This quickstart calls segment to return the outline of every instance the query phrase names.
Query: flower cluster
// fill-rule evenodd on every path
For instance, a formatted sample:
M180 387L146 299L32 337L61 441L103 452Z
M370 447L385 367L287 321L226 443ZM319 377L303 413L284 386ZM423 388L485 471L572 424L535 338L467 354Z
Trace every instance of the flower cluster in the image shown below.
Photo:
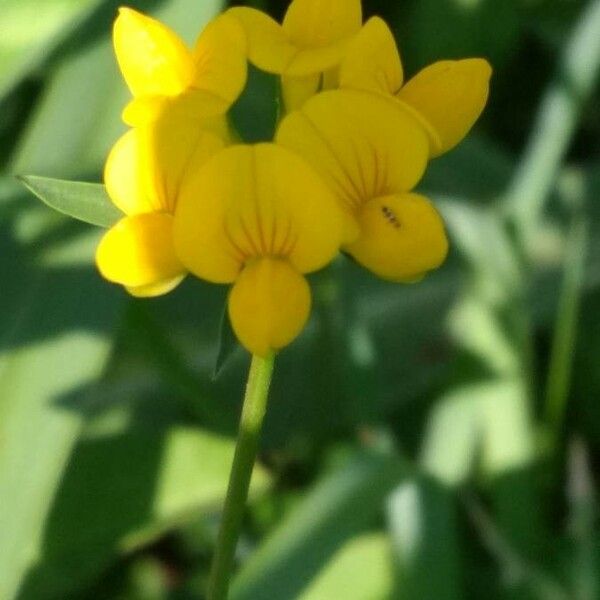
M289 344L302 330L310 313L311 293L304 275L325 267L341 250L384 280L411 283L442 264L449 249L442 220L430 200L414 192L430 160L453 148L470 130L487 102L491 69L484 59L436 62L405 83L401 60L392 34L384 21L375 16L363 25L360 0L293 0L281 25L255 8L233 7L208 24L192 50L168 27L131 9L121 8L114 27L114 44L118 62L133 98L122 114L129 131L116 143L105 164L105 183L109 195L125 216L105 234L97 250L97 263L102 275L137 296L156 296L172 290L189 272L209 282L233 285L229 297L229 314L235 334L248 350L262 357ZM248 63L281 77L283 114L272 143L249 145L238 142L227 113L245 88Z

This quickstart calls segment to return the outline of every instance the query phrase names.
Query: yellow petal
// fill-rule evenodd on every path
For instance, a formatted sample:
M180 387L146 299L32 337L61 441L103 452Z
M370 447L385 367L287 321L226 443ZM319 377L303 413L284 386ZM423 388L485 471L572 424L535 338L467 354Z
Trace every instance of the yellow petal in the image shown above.
M343 241L345 220L348 219L325 184L303 159L285 149L272 144L261 144L251 147L239 147L230 153L229 160L238 163L236 189L227 191L231 196L228 201L231 207L226 216L225 226L228 235L237 248L241 250L245 260L255 256L278 256L288 258L299 272L305 273L317 270L326 265L337 253Z
M311 297L309 286L304 277L297 272L286 260L263 258L250 262L242 271L229 296L229 314L233 329L240 341L249 352L263 357L286 346L296 338L305 326L310 313Z
M340 64L346 53L350 42L350 37L337 42L333 42L325 47L300 49L293 58L287 65L283 72L290 77L304 77L322 73L337 68Z
M194 51L194 55L197 71L194 87L198 89L207 91L218 97L223 98L227 103L228 107L239 97L245 87L247 76L246 37L240 22L231 16L225 14L210 22L198 39Z
M121 8L114 25L113 40L117 59L124 77L131 91L134 96L155 95L177 95L191 85L194 80L196 71L192 55L183 42L173 31L158 21L129 8Z
M283 105L286 113L301 108L306 101L318 92L321 82L321 74L316 74L301 78L285 76L282 76L281 81Z
M143 96L133 99L127 104L122 113L122 118L125 123L132 127L140 127L148 124L155 120L162 111L170 99L166 96L158 96Z
M110 281L121 284L129 288L136 288L159 285L184 275L185 269L176 257L173 245L173 217L165 213L148 213L124 218L106 233L99 244L96 254L96 263L102 275Z
M310 99L301 110L291 114L283 120L276 137L277 142L303 156L323 177L346 209L355 212L368 200L390 193L407 192L415 186L424 173L429 152L429 145L426 133L417 120L394 99L364 92L345 90L322 93Z
M323 73L322 83L322 87L323 91L328 90L334 90L340 88L340 69L338 65L335 68L329 69Z
M266 14L256 9L245 7L235 7L228 10L226 14L239 20L246 34L248 57L253 64L264 71L277 74L282 74L298 52L298 48L291 44L281 26Z
M337 254L346 234L345 228L354 224L340 207L335 197L324 182L305 160L284 148L271 144L259 144L253 148L255 199L259 213L255 221L260 234L262 229L265 244L260 244L264 254L286 256L300 273L313 272L327 265Z
M144 166L145 139L142 130L130 130L117 141L110 152L105 165L104 174L104 181L108 194L116 206L128 215L132 215L161 210L162 206L158 195L154 191L151 184L155 177Z
M351 42L340 69L340 87L394 95L398 93L403 83L403 70L400 57L394 37L386 23L380 17L373 17L364 26L360 32Z
M189 164L193 164L197 169L212 156L222 149L228 141L229 127L225 117L203 118L202 111L204 92L197 91L183 94L165 103L152 122L139 129L139 134L143 141L142 155L143 159L142 167L151 188L156 191L162 210L173 213L181 183Z
M175 97L159 96L144 96L135 98L127 104L122 114L123 121L133 127L142 127L156 121L165 111L170 110L174 107L181 114L186 112L191 119L200 119L216 117L224 115L230 106L229 102L208 92L190 89Z
M293 0L288 9L283 24L283 29L291 41L300 48L321 48L356 34L360 30L362 23L362 13L361 0Z
M441 141L441 146L433 152L434 157L442 154L457 145L467 134L481 114L487 101L492 70L488 62L482 59L467 59L458 61L440 61L424 69L406 84L397 97L420 112L436 131Z
M375 199L365 205L360 215L361 234L357 241L345 247L346 251L365 267L377 275L385 279L398 282L411 282L444 263L448 250L448 244L442 220L432 204L425 197L415 194L405 194L388 196Z
M186 275L182 275L162 282L146 286L132 287L126 287L127 291L134 297L143 298L155 297L167 294L173 290L182 282Z
M173 213L181 181L188 166L191 162L197 168L231 141L229 127L226 117L203 118L194 100L202 96L204 92L191 92L158 104L151 120L129 131L115 145L106 162L104 178L108 194L119 208L128 215L161 211Z
M260 144L256 146L234 146L223 151L214 157L201 169L190 169L182 187L175 218L175 242L180 258L187 268L201 278L218 283L226 283L235 280L242 266L254 257L273 256L288 258L299 272L309 272L323 267L336 255L342 242L344 216L334 197L323 182L301 158L288 151L273 144Z
M237 155L241 146L235 146L217 154L198 169L190 162L186 177L182 181L175 214L174 237L177 254L187 269L199 277L214 283L232 283L236 278L247 256L245 249L239 249L231 239L225 227L226 217L230 204L236 202L239 193L247 193Z

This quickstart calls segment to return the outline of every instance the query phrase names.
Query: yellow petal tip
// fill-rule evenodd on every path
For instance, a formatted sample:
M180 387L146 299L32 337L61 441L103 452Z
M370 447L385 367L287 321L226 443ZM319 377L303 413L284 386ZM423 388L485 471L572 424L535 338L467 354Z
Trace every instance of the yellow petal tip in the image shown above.
M118 15L121 16L136 16L140 15L141 17L141 13L138 11L129 7L123 6L122 6L118 8Z
M195 67L191 53L178 35L165 25L153 18L130 8L121 7L113 27L113 45L121 71L129 88L134 96L155 95L173 96L185 90L193 81L195 74Z
M122 219L105 234L96 250L96 264L102 276L109 281L123 285L129 288L149 288L149 286L159 286L167 282L181 277L185 274L185 270L174 253L172 229L172 216L165 213L146 213Z
M253 354L264 357L287 346L300 334L309 317L311 302L310 288L305 278L294 269L288 261L271 258L260 258L252 261L247 264L232 289L229 298L229 313L233 329L243 346Z
M491 65L483 58L470 58L456 61L439 61L425 68L407 83L398 94L398 98L418 111L437 133L442 145L431 153L434 157L444 153L456 146L468 133L484 110L489 94L489 84L492 73Z

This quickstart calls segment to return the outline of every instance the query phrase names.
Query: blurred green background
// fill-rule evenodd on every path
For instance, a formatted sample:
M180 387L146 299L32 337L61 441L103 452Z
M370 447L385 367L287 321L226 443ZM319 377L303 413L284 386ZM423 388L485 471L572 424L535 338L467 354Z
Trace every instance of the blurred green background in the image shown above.
M433 162L420 189L435 198L447 220L453 248L447 265L416 286L383 283L344 259L312 278L316 306L308 329L278 360L261 453L239 548L232 597L236 600L522 599L600 599L600 538L597 489L600 460L600 90L597 79L600 56L600 2L596 0L369 0L364 12L386 16L398 39L408 75L436 59L485 55L495 67L490 105L474 132L457 150ZM127 96L111 50L110 29L119 2L111 0L2 0L0 12L0 599L202 599L226 486L248 356L238 348L213 380L226 289L191 280L164 299L138 301L98 277L92 258L101 231L53 213L16 183L14 173L99 181L104 157L123 128L119 116ZM252 70L249 88L234 110L235 121L248 140L269 139L275 116L275 79ZM225 6L221 0L137 0L129 4L158 16L191 42L205 22ZM253 2L280 18L286 2Z

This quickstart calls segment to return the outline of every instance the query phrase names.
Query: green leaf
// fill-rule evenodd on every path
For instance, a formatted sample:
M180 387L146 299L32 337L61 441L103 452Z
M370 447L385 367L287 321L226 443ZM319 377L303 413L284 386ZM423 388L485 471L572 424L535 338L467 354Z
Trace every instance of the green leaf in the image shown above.
M501 215L495 207L479 207L469 202L447 199L437 202L452 236L453 242L473 271L478 280L477 300L491 298L497 305L499 297L505 297L518 285L520 276L518 256ZM474 296L475 292L468 291L470 296Z
M398 589L405 600L415 600L441 598L445 600L457 600L465 597L461 581L457 508L451 491L436 482L420 477L412 477L400 485L391 496L388 505L388 514L398 575Z
M496 390L491 392L482 405L482 421L483 431L481 465L484 474L488 480L494 516L500 530L517 552L529 560L535 560L541 550L544 537L544 523L539 510L540 494L534 476L537 458L535 432L526 385L521 381L499 381Z
M451 196L468 198L468 207L488 205L505 191L506 183L514 171L514 158L493 141L472 131L456 148L431 162L420 186L426 195L437 196Z
M536 460L534 434L525 387L520 379L491 379L480 383L466 384L445 395L437 406L429 422L421 452L421 463L425 472L444 485L454 487L464 484L475 475L477 469L483 474L490 491L499 528L514 547L525 556L530 557L537 547L542 526L539 513L535 508L538 502L532 471Z
M517 3L512 0L497 0L493 2L487 2L452 0L421 0L412 4L413 12L403 47L405 54L411 58L410 68L416 64L422 67L443 57L447 59L457 59L469 56L484 56L489 58L496 67L505 64L513 50L520 31L520 23Z
M323 569L305 592L300 596L300 600L320 600L338 598L346 600L375 600L392 597L394 581L390 543L389 539L384 534L366 534L352 540L336 553L332 559Z
M226 302L221 318L217 356L214 367L213 375L213 379L217 379L226 364L233 354L240 346L231 324L229 317L227 304Z
M0 457L0 495L3 500L3 509L0 521L3 533L3 542L0 551L0 597L12 599L19 588L21 579L35 558L41 544L43 526L55 492L82 424L82 413L61 408L58 402L70 394L77 393L79 402L85 405L89 399L85 387L98 377L110 350L110 341L103 336L84 332L72 332L47 341L42 341L4 356L1 364L0 388L3 401L0 410L2 421L0 431L3 441ZM40 318L39 307L40 301L38 306L30 318ZM61 299L65 305L70 304L68 297Z
M110 149L125 129L120 118L120 114L128 99L128 93L117 67L107 27L106 36L97 43L88 45L59 64L48 81L18 144L10 165L10 172L17 174L27 173L64 179L77 179L99 173Z
M429 417L422 444L420 462L424 471L448 487L455 487L466 483L472 476L476 463L476 455L482 434L480 420L481 404L490 391L490 384L469 384L445 393L437 402Z
M23 176L19 178L23 184L48 206L66 215L90 224L109 228L125 215L112 203L103 184L70 181L34 176Z
M0 98L8 92L33 68L48 57L49 53L57 44L62 39L79 24L100 4L102 0L45 0L41 2L34 0L5 0L2 4L2 35L0 39Z
M21 595L32 600L47 598L69 597L76 590L89 583L119 555L128 554L162 536L166 531L194 521L209 511L219 508L227 491L229 466L232 462L235 444L232 439L201 430L169 423L156 425L141 422L133 416L131 409L116 405L87 429L82 440L76 447L63 479L47 523L41 557L30 573ZM253 473L251 496L264 491L269 481L266 471L257 465ZM109 421L125 423L125 427L115 431L105 427Z
M3 532L0 547L0 598L11 600L16 595L23 577L39 553L45 521L71 452L78 438L94 389L112 349L111 335L119 315L122 296L105 284L88 264L81 264L82 249L80 234L73 239L72 232L57 228L55 216L26 197L14 196L15 214L6 208L0 218L0 278L4 285L0 300L0 447L0 495L3 509L0 513L0 528ZM54 235L59 239L62 258L70 258L70 264L50 266L44 263L50 247L44 240ZM91 235L88 245L90 252L96 240ZM2 199L3 208L11 206Z
M398 483L405 472L405 466L395 458L369 451L355 454L343 467L320 481L295 510L248 561L234 582L231 594L233 600L296 599L305 587L342 545L371 523L382 508L385 497Z

